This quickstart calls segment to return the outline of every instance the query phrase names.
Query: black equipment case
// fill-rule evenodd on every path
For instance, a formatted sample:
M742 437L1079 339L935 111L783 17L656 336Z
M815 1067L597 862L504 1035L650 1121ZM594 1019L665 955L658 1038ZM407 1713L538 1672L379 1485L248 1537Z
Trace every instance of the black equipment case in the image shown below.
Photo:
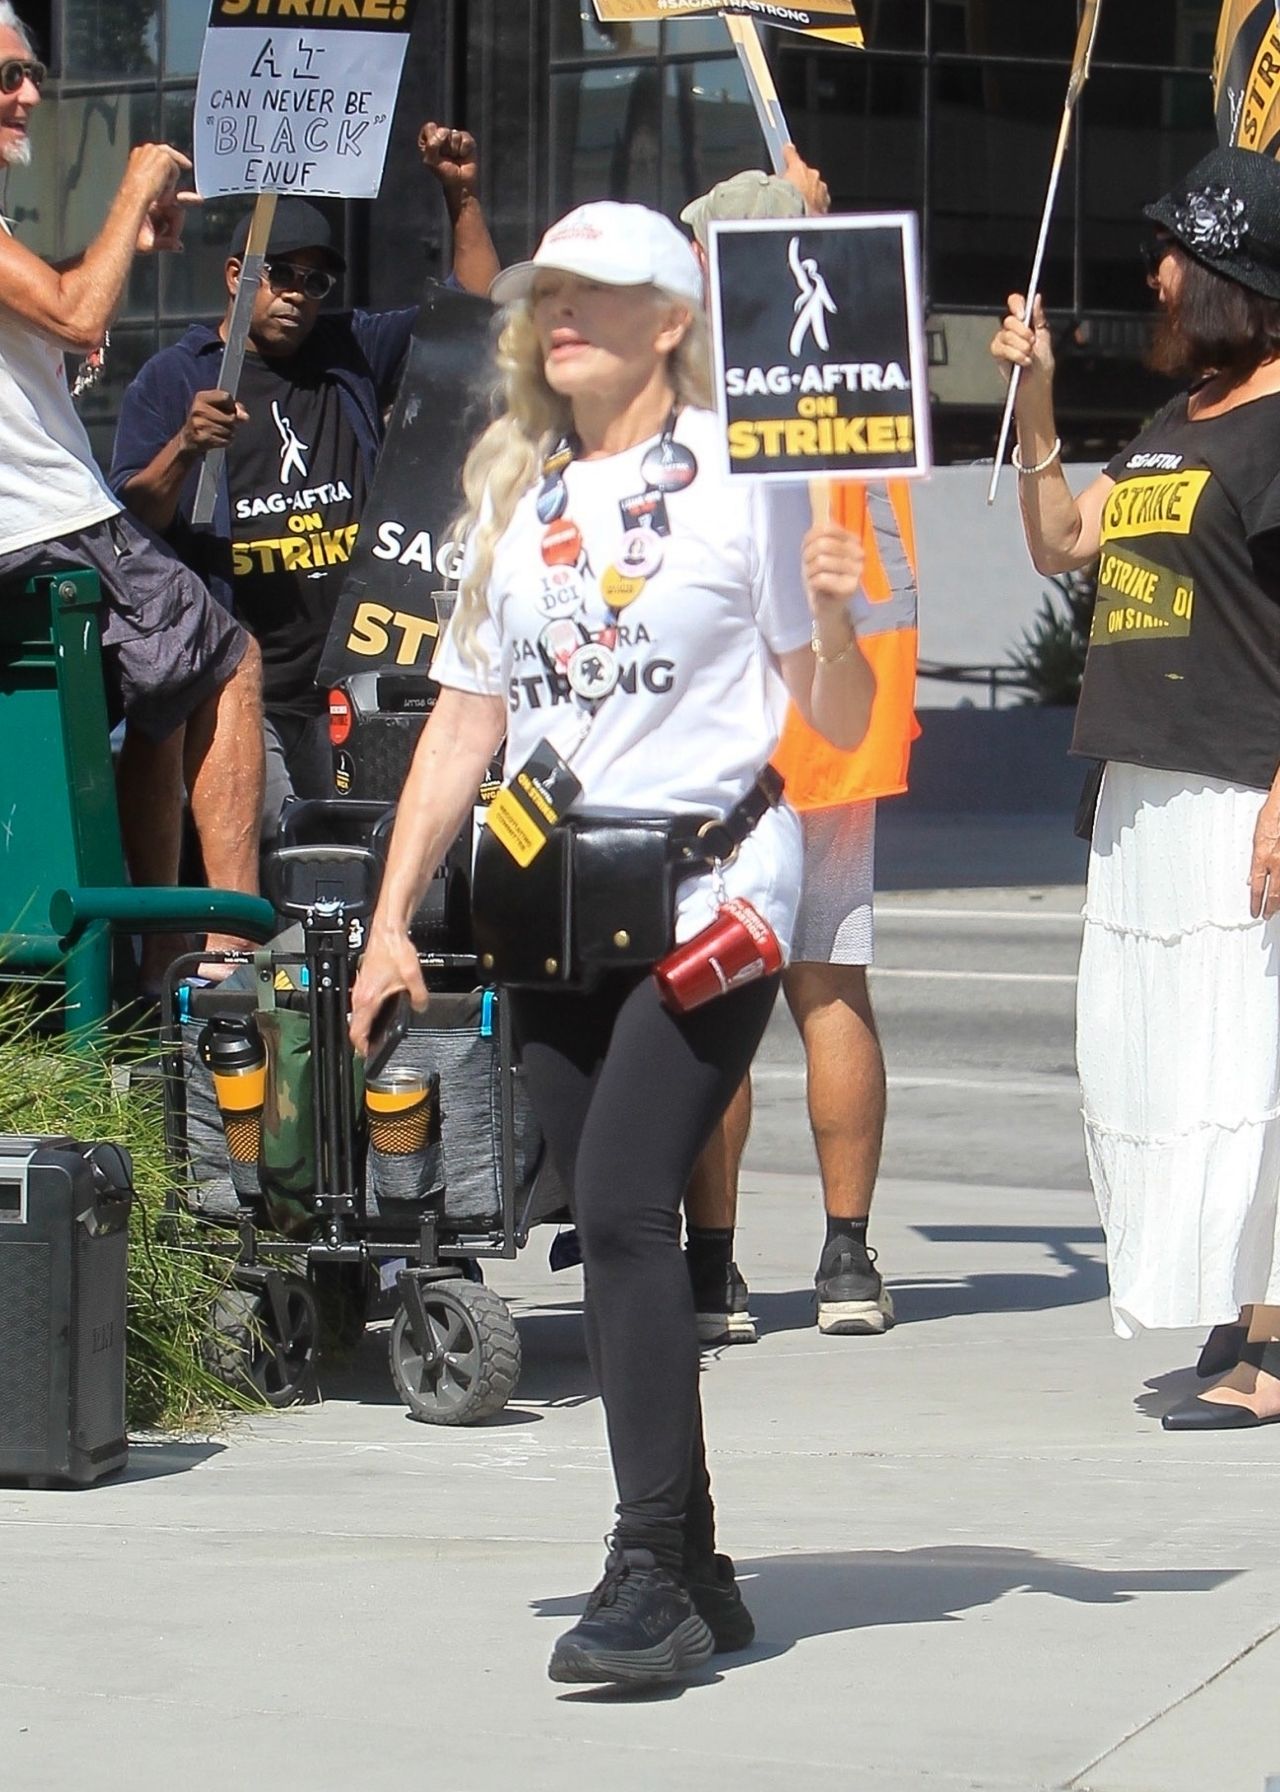
M129 1153L116 1145L78 1143L68 1138L0 1135L0 1481L89 1483L122 1467L126 1461L125 1384L128 1222L133 1196Z

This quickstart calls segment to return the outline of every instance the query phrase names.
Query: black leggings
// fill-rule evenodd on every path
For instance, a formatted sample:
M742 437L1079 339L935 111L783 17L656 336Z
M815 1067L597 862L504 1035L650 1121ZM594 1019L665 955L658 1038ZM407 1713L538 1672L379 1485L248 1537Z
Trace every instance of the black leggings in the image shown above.
M617 1539L677 1564L684 1549L701 1556L713 1547L713 1518L702 1442L697 1331L691 1287L680 1247L680 1206L692 1168L754 1058L777 993L778 977L750 984L681 1017L662 1008L652 977L614 975L589 994L514 990L512 1010L531 1098L558 1168L571 1190L585 1266L585 1320L588 1352L602 1395L618 1495Z

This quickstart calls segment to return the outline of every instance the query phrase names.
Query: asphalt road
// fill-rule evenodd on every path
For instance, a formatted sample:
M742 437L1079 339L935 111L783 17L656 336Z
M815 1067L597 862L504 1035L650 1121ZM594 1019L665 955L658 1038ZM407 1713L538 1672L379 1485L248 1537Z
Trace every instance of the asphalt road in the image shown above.
M1076 960L1079 952L1081 892L1078 886L890 893L877 901L877 944L872 990L889 1076L889 1109L882 1173L886 1179L936 1179L987 1187L1086 1188L1073 1043ZM803 1123L803 1056L789 1015L780 1003L756 1066L757 1104L747 1163L761 1170L795 1170L798 1138L813 1162Z

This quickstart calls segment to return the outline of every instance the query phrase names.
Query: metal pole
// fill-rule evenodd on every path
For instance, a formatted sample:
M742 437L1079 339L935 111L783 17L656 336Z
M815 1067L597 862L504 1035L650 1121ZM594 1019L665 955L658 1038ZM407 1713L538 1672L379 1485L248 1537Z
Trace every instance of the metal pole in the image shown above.
M256 200L228 328L219 375L220 389L234 396L237 390L242 369L253 308L259 285L278 198L276 193L261 193ZM201 467L192 513L193 523L206 526L212 519L225 450L217 447L207 453Z
M1088 75L1097 29L1101 0L1085 0L1070 80L1055 152L1033 265L1026 291L1023 321L1030 319L1038 292L1057 193L1076 106ZM1015 400L1020 382L1021 368L1014 367L1010 381L987 499L988 507L994 503L1012 425Z

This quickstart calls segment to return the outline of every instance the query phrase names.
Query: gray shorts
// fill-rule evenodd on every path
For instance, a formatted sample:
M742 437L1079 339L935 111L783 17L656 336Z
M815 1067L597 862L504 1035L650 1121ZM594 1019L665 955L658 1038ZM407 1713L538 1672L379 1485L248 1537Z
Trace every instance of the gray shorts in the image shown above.
M113 724L123 718L152 740L164 740L230 677L246 651L248 637L238 622L213 600L203 583L158 538L124 511L89 528L0 555L0 583L83 566L97 572L103 595L101 619L103 661L109 714Z
M304 800L334 797L333 752L329 735L329 720L327 712L312 717L269 712L264 716L265 786L260 845L264 852L275 847L281 813L286 800L293 795Z
M870 965L874 956L873 894L876 804L873 800L800 813L804 840L803 885L791 962Z

